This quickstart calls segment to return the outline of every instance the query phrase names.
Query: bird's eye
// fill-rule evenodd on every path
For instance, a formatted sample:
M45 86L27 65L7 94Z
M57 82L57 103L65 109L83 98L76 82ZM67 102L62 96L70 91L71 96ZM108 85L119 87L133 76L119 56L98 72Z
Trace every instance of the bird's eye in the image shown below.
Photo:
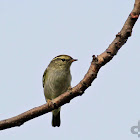
M64 59L60 59L64 62L66 60Z

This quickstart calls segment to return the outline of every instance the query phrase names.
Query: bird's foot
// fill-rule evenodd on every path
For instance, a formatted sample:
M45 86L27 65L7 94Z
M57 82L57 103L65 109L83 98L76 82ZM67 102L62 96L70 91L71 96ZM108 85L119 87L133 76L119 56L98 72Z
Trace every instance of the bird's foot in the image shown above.
M68 91L69 91L73 88L71 87L72 86L68 87Z
M52 104L52 100L48 99L47 98L47 102L50 107Z

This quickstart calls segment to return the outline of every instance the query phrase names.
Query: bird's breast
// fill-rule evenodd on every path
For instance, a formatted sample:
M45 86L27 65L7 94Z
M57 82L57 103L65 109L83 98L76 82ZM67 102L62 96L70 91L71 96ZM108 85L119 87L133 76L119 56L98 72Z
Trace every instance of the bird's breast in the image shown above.
M67 91L67 90L70 86L71 80L71 76L70 72L56 71L54 72L49 73L51 74L47 74L49 75L45 82L44 91L45 97L48 99L53 99L57 97L66 91Z

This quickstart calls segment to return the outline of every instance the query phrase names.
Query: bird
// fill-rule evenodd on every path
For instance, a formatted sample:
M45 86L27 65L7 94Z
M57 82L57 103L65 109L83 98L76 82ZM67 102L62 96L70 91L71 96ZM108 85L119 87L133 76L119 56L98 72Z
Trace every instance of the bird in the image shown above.
M71 56L67 55L59 55L55 57L54 57L46 69L45 69L42 80L43 84L45 98L48 104L50 100L53 100L54 99L71 88L71 84L72 76L71 77L70 67L73 62L77 61L77 59L73 59ZM52 112L52 126L55 127L59 127L61 123L60 117L60 113L61 107L57 108L59 109L54 109Z

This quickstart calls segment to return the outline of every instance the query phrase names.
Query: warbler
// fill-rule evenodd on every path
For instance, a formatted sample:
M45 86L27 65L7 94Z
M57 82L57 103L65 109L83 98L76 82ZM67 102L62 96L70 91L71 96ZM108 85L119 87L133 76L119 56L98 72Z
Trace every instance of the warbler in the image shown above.
M73 59L71 56L65 55L59 55L52 59L52 60L44 72L42 82L43 80L43 85L45 98L47 102L48 102L53 99L57 97L68 90L70 87L71 89L71 83L72 77L70 71L70 67L72 63L72 62L77 61L77 59ZM55 127L57 126L58 128L60 125L60 108L61 110L60 106L59 108L52 111L52 126Z

